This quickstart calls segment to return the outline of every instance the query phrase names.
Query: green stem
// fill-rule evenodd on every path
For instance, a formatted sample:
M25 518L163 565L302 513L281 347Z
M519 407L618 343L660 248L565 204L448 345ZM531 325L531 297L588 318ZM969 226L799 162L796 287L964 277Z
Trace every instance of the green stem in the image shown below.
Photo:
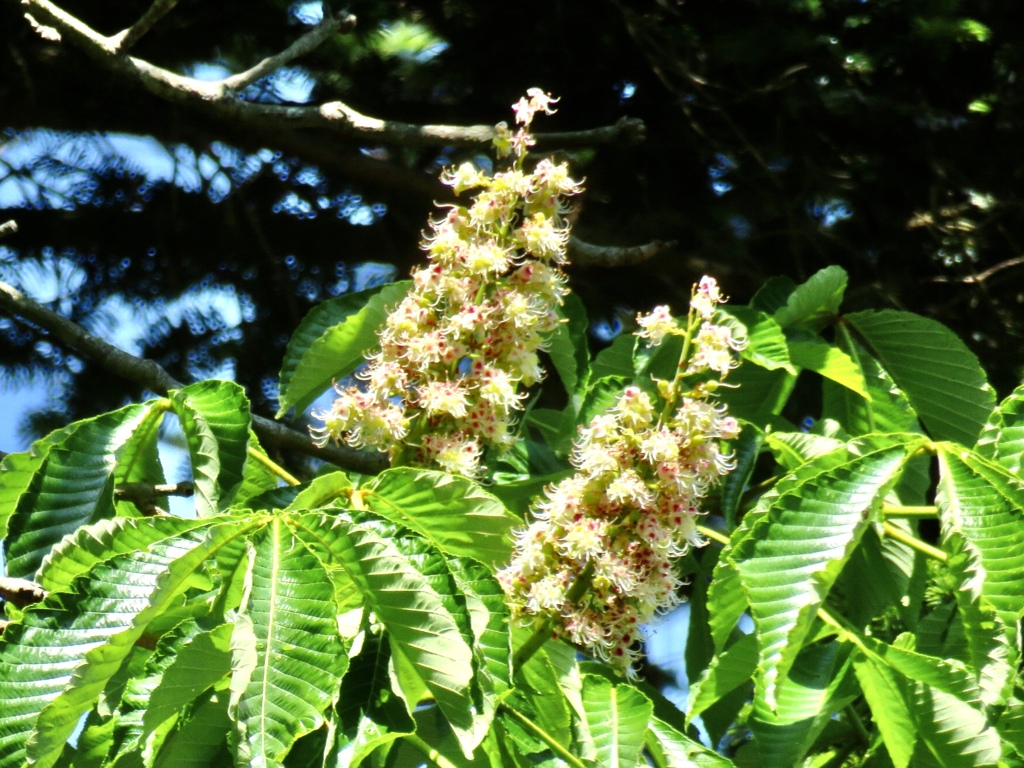
M890 523L887 522L883 524L883 529L886 535L909 546L918 551L941 562L946 562L948 558L946 553L914 537Z
M680 384L688 366L693 334L697 328L698 320L692 307L688 313L686 330L683 339L683 346L672 383L667 395L664 407L659 417L658 425L659 429L671 413L678 398Z
M542 741L559 757L565 762L575 768L586 768L584 763L573 755L556 739L527 717L503 702L498 708L508 716L515 720L524 728Z
M266 455L250 446L247 450L249 456L262 464L273 473L290 485L299 485L300 481L280 466L274 462Z
M520 647L513 656L513 669L518 670L529 661L532 656L552 637L552 619L544 619L544 621ZM566 596L568 602L574 605L583 595L589 587L594 570L593 562L589 560L583 571L570 588Z
M724 546L729 543L729 538L720 532L702 524L698 524L695 526L697 531L706 537Z
M860 716L859 716L851 704L843 709L848 718L866 745L871 743L871 735Z
M882 511L887 517L894 518L935 518L938 514L938 509L935 505L925 506L883 505Z
M428 744L419 736L414 733L405 735L402 738L426 757L439 768L457 768L455 764L435 749Z

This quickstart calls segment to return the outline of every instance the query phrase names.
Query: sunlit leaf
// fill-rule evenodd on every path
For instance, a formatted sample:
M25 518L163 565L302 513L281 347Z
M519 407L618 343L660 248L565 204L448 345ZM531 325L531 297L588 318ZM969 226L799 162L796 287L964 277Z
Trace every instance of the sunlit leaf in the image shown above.
M590 732L596 751L597 763L608 768L633 768L637 764L646 734L652 711L652 704L641 692L625 683L616 685L604 677L586 674L583 678L583 702Z
M173 410L178 417L187 442L195 487L196 512L198 517L208 517L216 514L233 499L244 479L251 422L248 401L242 388L233 382L210 380L188 386L170 393Z
M922 422L934 439L955 441L965 445L973 445L994 406L995 396L976 357L952 331L936 321L907 312L884 310L853 313L845 317L909 399Z
M301 411L330 387L333 381L350 375L364 359L364 353L378 344L376 334L385 321L388 309L397 305L411 285L410 281L403 281L327 300L310 311L292 336L284 356L280 376L279 408L276 417L281 418L292 406Z

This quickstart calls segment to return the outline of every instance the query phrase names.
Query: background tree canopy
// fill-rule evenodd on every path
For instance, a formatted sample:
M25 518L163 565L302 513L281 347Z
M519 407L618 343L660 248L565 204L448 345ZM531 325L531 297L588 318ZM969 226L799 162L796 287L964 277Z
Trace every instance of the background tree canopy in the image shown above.
M561 96L563 110L543 127L560 133L614 125L626 115L643 121L644 137L623 130L609 143L543 141L539 149L566 153L587 187L574 232L599 247L655 244L656 255L636 265L574 270L573 285L589 305L596 344L633 312L665 300L681 304L696 276L715 273L728 293L743 301L771 274L802 280L829 263L850 273L849 308L894 306L934 317L953 327L981 358L1002 393L1020 379L1024 217L1018 188L1021 148L1020 56L1009 4L951 1L762 0L730 4L569 0L503 3L354 1L355 26L241 90L239 99L261 105L311 105L339 100L366 116L418 124L486 125L507 117L509 104L531 85ZM434 202L446 199L436 173L446 164L487 152L483 142L395 139L237 116L155 95L69 39L38 34L23 16L27 9L46 28L45 3L0 2L0 205L20 229L0 243L0 275L99 334L160 363L183 382L215 373L235 376L265 414L275 409L275 375L286 341L311 306L332 295L405 274L422 256L416 245ZM198 80L220 80L286 48L324 16L321 3L207 3L183 0L130 49L133 56ZM0 362L15 385L33 371L46 371L60 386L59 412L35 420L32 434L79 416L115 407L139 391L4 318ZM99 5L74 0L63 8L105 36L137 22L149 4L130 1Z

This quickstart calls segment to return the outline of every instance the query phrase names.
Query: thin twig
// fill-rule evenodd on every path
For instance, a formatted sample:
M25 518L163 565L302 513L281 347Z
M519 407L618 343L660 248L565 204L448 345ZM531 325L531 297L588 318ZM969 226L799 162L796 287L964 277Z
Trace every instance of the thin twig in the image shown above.
M356 27L356 17L346 12L342 12L324 17L323 21L294 42L285 50L275 55L267 57L245 72L236 74L223 80L224 85L235 91L239 91L262 78L272 73L289 62L314 50L335 33L346 34Z
M170 389L178 389L185 386L154 361L138 358L111 345L88 332L75 323L30 299L11 286L0 281L0 310L41 327L75 352L95 361L106 370L159 395L166 395ZM292 430L281 423L253 414L253 430L263 439L283 449L297 451L350 470L366 474L377 474L388 466L386 458L380 453L360 451L343 446L316 447L308 435Z
M135 24L110 38L117 53L124 54L162 18L176 6L178 0L155 0L143 15Z
M166 101L185 105L233 122L250 124L262 129L320 128L333 131L362 144L394 144L407 146L472 145L489 143L497 135L494 126L425 125L378 119L362 114L340 100L307 106L266 104L239 100L227 81L206 82L179 75L138 58L120 55L118 39L102 35L49 0L21 0L28 12L42 23L56 30L63 40L78 48L102 66L128 81L139 85ZM643 135L643 123L635 119L623 119L614 125L575 132L536 134L537 143L549 143L568 148L623 141L635 141Z
M194 484L189 481L172 484L152 484L140 482L124 483L116 486L113 494L115 499L133 503L140 513L147 517L169 514L156 504L157 500L172 496L190 497L194 495Z

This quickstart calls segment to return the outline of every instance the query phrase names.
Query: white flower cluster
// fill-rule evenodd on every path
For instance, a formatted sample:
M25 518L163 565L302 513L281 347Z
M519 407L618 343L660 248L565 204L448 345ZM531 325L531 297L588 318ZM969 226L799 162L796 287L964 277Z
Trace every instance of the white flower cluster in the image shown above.
M565 198L580 193L580 184L570 178L567 167L542 158L528 173L523 162L532 139L528 130L535 112L552 113L553 98L534 88L514 107L521 129L513 136L499 126L496 142L499 154L515 153L511 169L489 176L468 162L443 174L441 180L457 192L480 189L469 206L451 206L445 216L433 222L423 244L430 264L413 273L413 288L390 314L379 336L380 348L358 375L364 384L343 389L330 409L313 415L324 423L311 431L320 445L332 440L389 452L393 463L432 467L467 476L479 475L483 453L489 445L501 450L512 444L513 415L524 395L520 390L544 377L537 352L560 322L557 310L567 290L562 270L569 233Z
M552 631L629 674L640 653L641 626L679 602L674 562L690 548L704 543L696 528L702 500L715 482L735 466L730 455L724 452L720 442L738 437L739 426L712 397L718 381L706 382L682 392L682 377L710 370L722 377L736 364L732 351L743 347L726 326L714 324L717 305L723 300L713 279L705 278L694 288L688 322L682 327L664 306L639 319L640 335L656 345L669 335L685 336L684 352L675 381L658 383L666 401L659 404L640 388L629 386L609 411L593 419L581 433L571 459L578 472L546 490L546 498L534 505L534 523L517 535L516 552L511 564L498 574L516 618L525 624L539 626L551 621ZM587 582L580 598L570 593L580 580Z

